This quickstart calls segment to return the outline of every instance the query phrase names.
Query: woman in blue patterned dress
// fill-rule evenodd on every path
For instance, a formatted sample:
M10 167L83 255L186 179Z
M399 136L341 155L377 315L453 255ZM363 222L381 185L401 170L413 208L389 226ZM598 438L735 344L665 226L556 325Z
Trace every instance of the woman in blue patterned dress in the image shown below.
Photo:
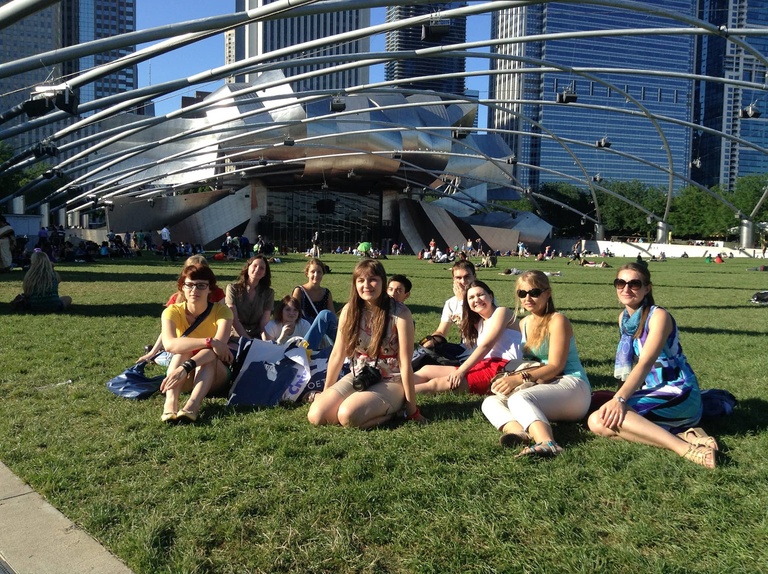
M679 341L676 323L666 310L654 304L650 273L644 264L630 263L621 267L614 282L618 298L625 308L619 316L621 337L617 351L614 375L623 382L612 400L607 402L589 417L589 427L595 434L666 448L695 463L710 468L715 468L717 441L699 428L690 428L699 422L702 412L702 405L697 378L687 361ZM684 432L674 433L687 428Z

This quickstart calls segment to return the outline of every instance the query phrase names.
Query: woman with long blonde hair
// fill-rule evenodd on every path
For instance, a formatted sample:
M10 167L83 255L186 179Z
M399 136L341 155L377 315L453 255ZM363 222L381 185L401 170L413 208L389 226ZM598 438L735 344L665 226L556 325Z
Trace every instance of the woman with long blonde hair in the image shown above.
M58 289L61 278L54 268L47 254L36 248L31 256L31 263L23 281L23 292L30 310L34 311L55 312L64 310L71 305L72 299L68 296L59 296Z
M382 263L374 260L362 260L354 269L349 303L341 311L337 336L328 364L324 391L314 399L308 414L309 421L315 425L340 424L346 427L367 428L382 424L399 414L407 420L424 421L416 404L411 358L413 351L414 325L412 315L406 306L390 298L386 291L387 279ZM345 357L352 361L352 372L339 380L339 376Z
M556 310L548 277L542 271L530 270L521 274L516 283L517 302L516 312L525 311L529 313L520 320L524 358L542 363L539 367L499 379L491 385L496 396L487 397L482 405L482 411L492 424L502 432L500 442L503 447L524 446L517 456L555 456L563 450L555 441L549 421L578 421L586 415L590 404L591 394L590 384L578 354L571 324L567 318Z

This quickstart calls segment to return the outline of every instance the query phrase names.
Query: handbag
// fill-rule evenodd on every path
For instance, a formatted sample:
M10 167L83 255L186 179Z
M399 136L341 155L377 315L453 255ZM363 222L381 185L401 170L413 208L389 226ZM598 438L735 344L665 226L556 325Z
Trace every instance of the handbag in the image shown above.
M166 375L162 374L154 377L149 377L145 375L144 371L147 361L141 361L118 375L106 383L107 389L116 395L125 398L138 400L145 399L150 397L160 390L160 386Z
M491 388L496 381L540 367L542 363L538 361L516 360L511 360L491 380ZM515 387L509 395L495 391L492 391L498 396L505 399L516 392L534 385L537 382L531 381L524 381Z
M108 390L118 396L130 399L139 400L148 398L160 390L161 384L165 377L165 374L149 377L145 375L144 370L148 361L140 361L110 380L106 384ZM195 329L210 313L213 307L213 303L209 302L206 310L202 313L197 318L180 337L185 337ZM159 353L159 354L149 360L152 361L163 353Z

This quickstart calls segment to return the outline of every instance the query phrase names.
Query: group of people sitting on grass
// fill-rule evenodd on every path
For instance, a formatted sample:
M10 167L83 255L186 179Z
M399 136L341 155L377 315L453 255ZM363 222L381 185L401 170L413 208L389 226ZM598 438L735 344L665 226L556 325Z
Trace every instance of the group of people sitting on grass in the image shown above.
M554 456L563 451L553 435L552 422L581 420L589 413L591 386L579 356L571 322L556 310L550 279L541 271L527 270L517 277L515 310L499 305L487 283L478 280L472 263L464 259L451 266L454 295L445 302L439 327L420 344L437 352L452 346L445 341L453 324L460 326L462 344L451 350L459 365L433 364L413 370L414 320L406 304L412 285L405 276L394 276L388 281L382 262L365 258L353 269L349 298L337 317L330 291L320 285L327 268L318 259L311 259L304 270L308 281L280 300L271 319L274 298L268 261L261 255L247 261L237 281L222 291L204 260L187 260L178 281L178 291L163 312L161 337L149 356L161 346L173 355L161 390L165 395L162 421L195 422L204 396L228 389L232 358L231 337L240 336L283 342L294 336L304 337L312 349L333 340L324 390L313 399L307 417L313 425L341 424L346 427L369 428L397 418L427 423L416 402L419 393L464 392L485 396L481 411L501 433L500 445L520 448L518 456ZM703 412L698 382L681 348L676 324L670 313L654 304L650 272L644 264L630 263L619 268L614 283L618 299L624 308L618 318L620 340L616 355L615 376L622 381L614 396L588 416L588 427L597 435L664 447L697 464L714 469L718 442L696 426ZM183 408L179 408L180 392L191 392ZM528 360L528 369L506 368ZM340 376L346 361L351 367L348 374Z

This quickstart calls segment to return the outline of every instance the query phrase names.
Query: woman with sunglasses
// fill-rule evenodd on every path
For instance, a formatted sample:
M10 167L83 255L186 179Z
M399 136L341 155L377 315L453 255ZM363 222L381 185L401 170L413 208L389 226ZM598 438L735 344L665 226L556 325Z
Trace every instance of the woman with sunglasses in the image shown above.
M717 441L699 428L688 428L698 423L702 413L702 404L697 379L684 354L678 338L676 322L668 312L654 303L650 272L645 264L630 263L621 267L614 283L619 301L625 307L618 317L621 336L616 356L614 375L623 382L613 398L591 415L588 420L590 430L601 436L626 440L666 448L695 463L708 468L716 467ZM687 429L683 433L673 434L676 430Z
M578 354L571 324L565 316L556 311L548 278L542 271L530 270L519 276L516 286L517 296L516 313L524 308L529 314L520 320L524 358L542 363L538 367L496 380L491 386L496 395L486 398L482 405L482 411L492 424L501 431L500 444L504 447L514 447L520 445L524 447L517 456L556 456L563 450L554 440L550 421L578 421L587 414L591 397L590 385Z
M521 337L513 310L503 307L499 307L495 304L493 292L485 282L474 280L463 293L463 312L460 325L462 338L474 351L459 366L427 365L418 370L414 375L415 388L417 393L432 393L449 391L464 392L481 395L489 394L491 378L511 360L516 359L520 356Z
M161 421L166 422L196 422L202 401L209 393L222 390L230 380L231 373L228 366L232 361L232 354L227 345L232 326L232 312L226 305L208 302L209 292L216 289L216 277L209 267L191 265L184 268L178 280L178 288L184 292L185 301L169 305L162 313L162 346L173 355L160 389L166 396ZM180 392L192 392L183 409L178 408ZM191 333L186 331L197 322Z

